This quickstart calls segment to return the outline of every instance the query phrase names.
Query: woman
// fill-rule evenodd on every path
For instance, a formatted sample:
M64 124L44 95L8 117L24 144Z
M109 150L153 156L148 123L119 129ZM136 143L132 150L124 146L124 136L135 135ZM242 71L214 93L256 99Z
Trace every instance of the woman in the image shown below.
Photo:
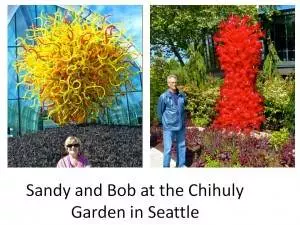
M90 167L89 163L86 157L85 158L82 152L80 152L81 143L80 139L74 136L69 136L65 141L65 148L68 154L68 155L59 160L59 161L57 165L58 168L76 168Z

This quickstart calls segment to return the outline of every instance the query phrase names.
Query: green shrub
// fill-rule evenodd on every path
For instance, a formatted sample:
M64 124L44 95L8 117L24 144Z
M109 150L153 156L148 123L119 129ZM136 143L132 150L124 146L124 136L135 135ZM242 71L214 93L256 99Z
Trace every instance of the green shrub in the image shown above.
M296 132L295 131L295 85L294 74L290 74L290 75L287 80L288 80L289 84L290 87L288 88L290 89L289 94L289 101L285 109L285 114L284 127L288 128L288 130L292 133Z
M268 53L264 61L263 70L261 71L257 81L257 87L260 92L264 97L265 99L264 103L265 107L265 115L266 119L263 125L263 129L274 130L278 130L284 127L288 128L289 131L293 133L295 129L295 85L294 74L289 74L289 76L285 79L282 78L278 70L278 65L280 61L275 47L270 39L268 39Z
M294 114L295 108L295 83L293 79L284 79L280 76L274 76L276 77L271 77L265 81L261 88L261 92L264 97L265 115L266 119L264 123L264 128L270 130L279 130L284 127L288 128L290 132L294 132L295 122L295 118Z
M268 78L274 77L279 75L279 71L278 71L277 67L280 62L280 59L277 53L276 49L271 40L268 40L268 53L264 61L263 68L263 76L265 79Z
M204 55L203 47L200 45L190 44L188 48L188 53L189 59L187 63L184 67L184 68L186 72L185 81L186 85L187 83L191 84L192 83L198 86L205 84L208 76L207 71L205 60L203 55Z
M279 130L281 131L276 131L272 132L270 139L270 142L271 144L275 149L277 152L288 140L290 135L288 130L287 128L283 128Z
M231 151L231 160L230 165L233 167L241 167L240 163L239 162L239 149L237 148L232 148Z
M219 96L220 79L214 78L210 78L210 81L206 82L208 83L199 87L192 84L188 84L184 86L183 90L186 94L188 103L186 108L193 124L196 126L206 127L211 123L216 113L215 110L216 101Z
M205 156L205 160L206 164L205 162L205 167L212 168L219 168L221 167L221 163L216 159L211 159L213 158L209 155L207 155Z

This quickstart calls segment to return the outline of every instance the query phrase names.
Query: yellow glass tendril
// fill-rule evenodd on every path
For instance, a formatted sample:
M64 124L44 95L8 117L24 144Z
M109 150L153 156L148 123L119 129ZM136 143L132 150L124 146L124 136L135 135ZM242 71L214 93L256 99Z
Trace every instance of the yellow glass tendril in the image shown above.
M48 110L48 116L52 118L58 124L63 125L71 122L80 123L86 122L88 118L94 117L107 107L111 105L114 94L119 91L121 86L130 82L130 78L134 75L131 69L131 62L138 55L134 52L129 50L131 43L123 37L123 34L115 29L115 25L110 24L106 22L105 17L95 14L90 15L88 20L83 19L80 12L70 11L69 18L58 10L53 16L41 14L38 20L41 26L37 27L33 26L27 30L25 38L18 38L17 41L23 48L18 59L15 64L16 71L22 75L20 84L28 87L25 96L29 96L28 98L39 100L39 105L45 105Z

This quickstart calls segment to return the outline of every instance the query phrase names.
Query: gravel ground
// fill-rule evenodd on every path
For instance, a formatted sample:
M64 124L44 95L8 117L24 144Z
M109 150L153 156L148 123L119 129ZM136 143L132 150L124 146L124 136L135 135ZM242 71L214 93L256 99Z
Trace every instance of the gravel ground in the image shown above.
M12 137L8 138L8 167L55 167L58 161L64 154L64 149L63 145L65 140L69 135L73 135L79 137L82 142L82 148L92 167L142 167L142 127L113 126L93 125L89 125L87 126L67 126L59 128L53 128L44 130L37 133L29 134L19 137Z

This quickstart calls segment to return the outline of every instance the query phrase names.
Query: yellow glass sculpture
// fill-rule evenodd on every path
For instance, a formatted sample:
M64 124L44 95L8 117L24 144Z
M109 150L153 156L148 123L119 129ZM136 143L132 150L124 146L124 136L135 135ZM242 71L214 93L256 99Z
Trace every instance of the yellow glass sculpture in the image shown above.
M137 55L134 51L131 50L132 45L129 41L125 39L123 33L117 30L115 26L107 22L105 17L95 14L90 15L88 20L82 19L82 8L79 12L69 11L68 15L58 11L52 16L42 14L39 18L41 26L37 27L33 26L27 30L26 37L17 39L19 45L23 47L19 58L16 62L15 67L21 78L20 84L27 86L27 91L24 97L31 99L38 99L40 105L44 105L48 110L48 116L61 125L68 123L82 123L86 122L88 118L95 118L100 112L111 104L113 96L117 91L121 91L120 87L125 84L130 84L130 77L135 74L131 71L132 62Z

